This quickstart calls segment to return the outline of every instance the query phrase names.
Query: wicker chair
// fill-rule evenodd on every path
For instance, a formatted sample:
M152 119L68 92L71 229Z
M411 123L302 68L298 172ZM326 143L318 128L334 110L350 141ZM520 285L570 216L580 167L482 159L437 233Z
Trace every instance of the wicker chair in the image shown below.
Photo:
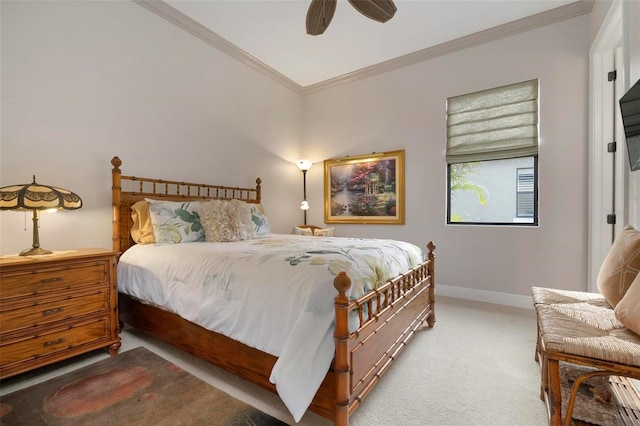
M627 329L617 320L611 307L603 297L596 293L576 292L537 287L533 287L532 291L538 322L538 332L535 357L541 364L541 399L546 401L549 413L549 424L555 426L564 425L570 426L579 385L591 377L600 376L620 376L640 379L640 336ZM560 362L593 368L577 378L573 384L565 413L562 417L562 402L560 376Z

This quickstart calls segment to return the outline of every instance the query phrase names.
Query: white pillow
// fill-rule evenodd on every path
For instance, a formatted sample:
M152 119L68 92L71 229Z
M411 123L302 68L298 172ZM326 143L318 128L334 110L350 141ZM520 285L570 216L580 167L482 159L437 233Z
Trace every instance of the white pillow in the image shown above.
M211 200L201 204L199 210L202 226L204 230L205 240L211 242L221 242L245 240L255 238L256 232L251 217L251 207L246 203L239 200Z

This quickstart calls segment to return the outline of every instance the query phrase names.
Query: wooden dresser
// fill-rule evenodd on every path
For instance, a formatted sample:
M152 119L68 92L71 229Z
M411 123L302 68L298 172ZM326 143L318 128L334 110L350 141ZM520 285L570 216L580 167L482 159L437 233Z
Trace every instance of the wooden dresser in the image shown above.
M0 257L0 378L5 378L99 348L107 348L111 355L115 355L121 345L118 328L117 291L116 271L117 253L103 249L89 248L55 253L51 255L27 257L15 256Z

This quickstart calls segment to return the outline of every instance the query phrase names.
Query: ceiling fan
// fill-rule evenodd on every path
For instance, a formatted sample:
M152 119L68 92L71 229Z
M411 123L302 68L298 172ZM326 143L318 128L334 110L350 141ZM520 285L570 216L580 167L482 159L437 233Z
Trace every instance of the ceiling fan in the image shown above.
M307 13L306 22L307 35L319 35L323 33L329 25L334 15L336 7L337 0L312 0ZM373 20L384 23L393 17L397 9L392 0L349 0L350 4L363 15Z

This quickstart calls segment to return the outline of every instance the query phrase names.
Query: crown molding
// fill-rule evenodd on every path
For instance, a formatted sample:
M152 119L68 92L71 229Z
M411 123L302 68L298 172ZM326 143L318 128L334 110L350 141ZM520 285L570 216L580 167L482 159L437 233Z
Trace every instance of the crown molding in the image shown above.
M151 0L131 0L135 3L145 8L210 45L225 53L288 88L302 95L303 87L266 64L238 47L179 11L163 1Z
M145 8L214 47L247 65L266 76L301 95L305 95L322 91L338 86L394 70L492 41L590 13L596 0L579 0L572 3L485 30L431 47L414 52L314 84L303 87L287 77L179 11L163 1L151 0L131 0L135 3Z

